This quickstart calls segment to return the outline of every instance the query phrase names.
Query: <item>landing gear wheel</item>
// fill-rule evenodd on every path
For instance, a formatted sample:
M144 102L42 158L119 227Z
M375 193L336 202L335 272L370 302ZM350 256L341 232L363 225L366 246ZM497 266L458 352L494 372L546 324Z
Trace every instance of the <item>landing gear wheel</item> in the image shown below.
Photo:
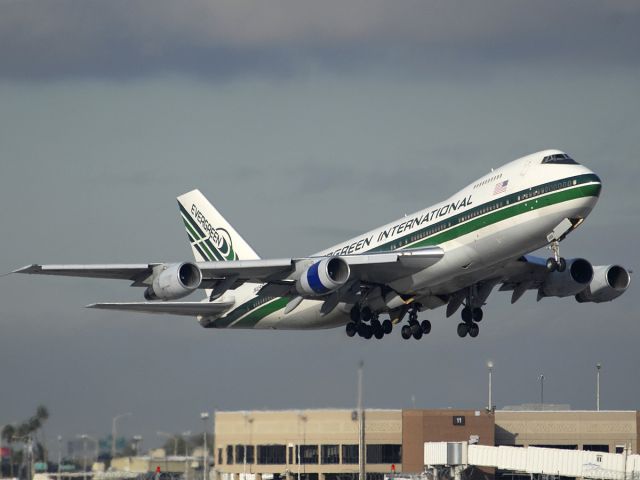
M409 327L411 331L411 333L415 336L417 333L418 332L422 333L421 325L416 320L409 322Z
M428 320L423 320L420 325L421 327L422 333L426 335L430 333L431 329L431 322Z
M481 308L474 308L472 311L472 318L474 322L481 322L483 318L483 312Z
M462 338L466 336L469 331L469 329L467 323L463 322L462 322L458 324L457 328L457 332L458 336Z
M369 307L363 307L360 313L362 320L366 322L367 321L371 320L373 317L373 313Z
M359 323L358 326L358 335L363 338L367 339L371 338L373 332L370 326L364 323Z
M479 326L476 324L472 324L468 326L468 332L470 337L474 338L478 336L479 332Z
M358 330L356 323L352 322L348 322L346 326L346 334L350 337L351 337L355 336Z
M417 340L420 340L422 338L423 334L421 329L417 330L419 331L413 333L413 338Z
M373 319L371 322L371 328L376 339L382 339L384 335L384 332L380 323L378 319Z
M393 325L391 321L392 320L387 319L382 322L382 329L384 333L385 334L389 334L391 333L393 329Z
M401 329L401 334L402 338L406 340L410 338L411 338L412 334L411 329L409 326L410 325L403 325Z
M465 306L461 313L461 317L463 321L463 322L467 323L472 321L473 316L471 307Z
M559 269L559 261L558 263L555 259L551 257L546 260L546 267L549 272L552 272Z
M558 265L557 268L558 272L563 272L566 270L567 264L566 260L565 259L561 257L558 261L557 264Z
M358 305L354 305L350 311L350 318L353 322L357 323L361 320L360 314L360 310Z

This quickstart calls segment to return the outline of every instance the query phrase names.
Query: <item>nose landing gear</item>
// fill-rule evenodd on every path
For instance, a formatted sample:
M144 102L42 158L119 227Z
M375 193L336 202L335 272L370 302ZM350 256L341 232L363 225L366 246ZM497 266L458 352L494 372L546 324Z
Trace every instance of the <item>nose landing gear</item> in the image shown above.
M549 248L553 251L553 257L548 258L546 261L546 267L549 272L557 271L560 272L564 272L566 269L566 260L560 256L560 250L559 241L555 239L551 241Z

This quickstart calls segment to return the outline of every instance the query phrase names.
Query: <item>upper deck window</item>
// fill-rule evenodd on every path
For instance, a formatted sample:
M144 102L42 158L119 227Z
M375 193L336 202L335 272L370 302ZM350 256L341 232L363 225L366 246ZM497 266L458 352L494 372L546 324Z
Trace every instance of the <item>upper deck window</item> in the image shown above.
M579 164L566 154L555 154L544 157L541 163L544 164Z

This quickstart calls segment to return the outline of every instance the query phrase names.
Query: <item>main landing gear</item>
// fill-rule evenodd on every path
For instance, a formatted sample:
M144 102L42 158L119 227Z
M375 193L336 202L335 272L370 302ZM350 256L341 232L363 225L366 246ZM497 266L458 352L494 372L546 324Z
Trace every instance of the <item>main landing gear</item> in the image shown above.
M420 323L417 319L417 314L418 308L413 306L409 313L409 322L401 328L401 334L403 339L407 340L412 337L417 340L421 339L423 335L429 334L431 330L431 322L428 320L424 320Z
M346 324L346 332L349 337L353 337L357 334L361 337L367 339L374 337L377 339L381 339L386 335L392 332L393 328L391 320L387 319L381 322L378 318L378 315L373 312L367 307L360 308L359 305L354 305L350 312L351 321Z
M550 248L553 253L553 257L548 258L546 261L546 267L549 272L557 271L562 272L566 270L566 260L560 256L559 249L559 240L553 240L550 244Z
M479 327L478 323L482 321L483 317L483 310L479 307L472 307L473 303L470 289L466 302L466 304L461 313L462 322L457 325L457 335L462 338L468 335L472 338L478 337L479 331Z

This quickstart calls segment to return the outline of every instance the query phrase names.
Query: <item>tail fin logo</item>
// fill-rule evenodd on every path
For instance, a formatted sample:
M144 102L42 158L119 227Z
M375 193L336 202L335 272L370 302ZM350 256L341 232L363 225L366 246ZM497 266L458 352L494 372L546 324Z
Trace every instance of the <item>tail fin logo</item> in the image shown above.
M181 207L183 215L183 220L187 229L191 243L198 250L202 257L210 261L232 261L238 259L233 247L233 243L229 232L223 228L216 228L211 225L203 213L199 210L195 204L191 205L190 215Z

